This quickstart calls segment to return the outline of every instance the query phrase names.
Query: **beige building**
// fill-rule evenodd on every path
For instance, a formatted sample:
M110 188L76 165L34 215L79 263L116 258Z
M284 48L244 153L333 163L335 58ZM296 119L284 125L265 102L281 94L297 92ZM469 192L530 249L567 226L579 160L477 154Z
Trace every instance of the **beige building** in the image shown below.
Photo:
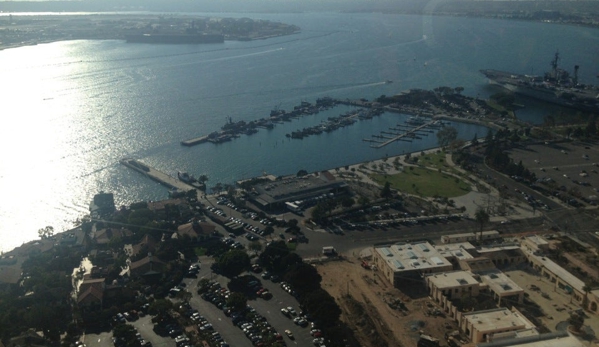
M474 346L479 347L557 347L583 347L588 346L580 340L566 331L557 331L555 332L537 335L525 336L515 336L511 338L502 339L498 340L496 337L495 341L479 343Z
M465 259L461 259L459 262L459 268L465 271L469 271L474 274L490 272L497 270L495 264L489 259L485 257L475 257L477 258Z
M528 263L544 277L554 283L554 289L557 290L563 291L570 294L574 302L579 305L583 305L585 301L585 283L550 259L541 255L537 255L531 251L525 251L524 253L528 259Z
M503 243L498 245L477 247L475 257L485 257L492 261L495 266L499 268L503 268L515 266L526 262L526 257L522 251L519 244L515 243Z
M497 271L490 273L480 275L480 279L493 294L493 297L498 306L502 306L502 300L509 299L521 304L524 298L524 290L520 287L505 274L501 272Z
M535 326L516 309L498 308L489 310L472 312L468 313L463 313L459 322L461 331L468 336L473 343L488 342L493 341L495 335L502 336L510 332L525 331L529 334L534 334L534 330Z
M441 242L444 244L453 243L470 242L474 242L480 240L487 242L493 240L500 239L501 237L500 233L494 230L492 231L482 231L482 238L480 233L463 233L459 234L445 235L441 237Z
M587 310L592 312L594 313L598 313L599 303L599 289L597 289L591 291L587 293L586 306L585 306Z
M478 296L480 284L470 273L463 271L454 271L435 274L430 274L425 277L426 283L430 296L437 302L444 302L444 297L450 300L458 299L464 296L470 296L474 297Z
M526 251L533 252L546 253L549 249L549 242L542 237L537 235L532 235L534 236L529 236L525 237L521 243L521 247Z
M373 250L373 262L382 275L388 279L394 286L399 286L400 283L409 285L415 280L421 281L424 274L452 271L453 267L452 264L438 253L434 247L427 242L422 242L418 243L406 243L375 247Z

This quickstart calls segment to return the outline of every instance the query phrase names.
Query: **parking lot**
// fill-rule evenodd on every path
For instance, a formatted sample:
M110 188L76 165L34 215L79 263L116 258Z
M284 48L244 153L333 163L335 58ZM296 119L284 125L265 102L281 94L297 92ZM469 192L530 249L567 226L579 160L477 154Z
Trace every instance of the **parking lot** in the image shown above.
M552 195L561 194L565 196L571 195L585 204L592 203L597 195L596 188L599 188L599 151L594 147L583 144L562 143L552 144L542 144L530 145L525 148L516 148L511 151L511 156L516 163L522 161L523 165L536 175L538 180L547 180L547 184L541 184L541 186L549 189Z
M260 298L253 300L248 300L248 305L252 307L260 316L264 317L271 327L282 336L287 345L313 346L313 338L310 333L310 324L302 327L292 321L293 316L288 317L281 313L281 308L292 307L298 314L300 310L298 302L291 294L283 289L280 284L262 278L260 274L250 273L257 278L258 286L268 290L272 295L271 299L267 300ZM187 289L192 295L189 303L206 321L210 323L215 331L219 332L222 339L232 346L253 346L252 342L240 327L234 325L231 317L227 316L221 309L212 302L201 297L197 292L197 285L204 278L214 282L218 282L223 290L227 288L228 279L211 272L210 267L211 258L202 259L202 266L197 278L188 278L184 280ZM286 329L292 333L293 339L289 338L285 333Z

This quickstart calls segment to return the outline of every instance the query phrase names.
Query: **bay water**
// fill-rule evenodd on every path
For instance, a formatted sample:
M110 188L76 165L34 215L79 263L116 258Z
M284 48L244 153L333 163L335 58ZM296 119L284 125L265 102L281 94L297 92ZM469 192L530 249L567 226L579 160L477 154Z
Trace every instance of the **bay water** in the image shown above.
M166 198L169 190L119 164L120 158L131 157L174 176L180 171L209 176L208 187L263 174L288 175L303 169L308 171L323 170L437 146L435 135L412 142L399 142L377 150L361 140L404 121L409 116L388 113L333 132L294 141L284 135L353 109L348 106L341 106L222 144L205 144L184 148L179 142L218 130L230 118L234 121L266 118L273 108L289 110L301 102L327 96L341 99L374 98L414 88L431 89L441 86L464 87L465 95L487 97L494 91L479 70L488 68L538 74L546 71L557 48L561 51L561 65L570 71L578 63L581 82L594 84L599 70L599 29L491 19L377 14L322 13L262 14L197 14L218 17L247 17L273 20L301 26L300 34L250 42L228 42L212 45L160 45L128 44L123 41L65 41L0 51L0 150L0 250L6 251L37 237L37 230L51 224L57 232L70 229L76 219L88 213L89 200L99 191L113 192L118 205ZM463 139L486 135L486 128L453 122ZM530 122L542 122L543 112L524 109L518 115Z

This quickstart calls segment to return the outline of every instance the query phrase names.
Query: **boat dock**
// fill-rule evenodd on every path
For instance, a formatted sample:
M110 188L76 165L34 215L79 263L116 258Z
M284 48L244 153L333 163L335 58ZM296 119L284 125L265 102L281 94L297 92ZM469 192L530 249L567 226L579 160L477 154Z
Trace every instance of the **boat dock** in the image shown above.
M129 158L120 159L120 163L136 171L145 175L151 179L167 187L176 189L180 191L185 192L195 189L194 187L174 177L168 175L162 172L148 166L144 164L137 160Z
M384 136L378 135L372 135L375 137L388 139L387 141L374 145L374 144L369 147L376 148L381 148L390 144L397 141L403 141L407 137L413 139L416 135L418 131L430 126L434 124L437 121L434 120L418 126L414 128L410 129L403 133L382 132L388 134L397 134L393 137Z
M208 135L206 135L204 136L198 137L193 139L182 141L181 140L181 145L190 147L191 146L192 146L206 142L208 139L209 138Z

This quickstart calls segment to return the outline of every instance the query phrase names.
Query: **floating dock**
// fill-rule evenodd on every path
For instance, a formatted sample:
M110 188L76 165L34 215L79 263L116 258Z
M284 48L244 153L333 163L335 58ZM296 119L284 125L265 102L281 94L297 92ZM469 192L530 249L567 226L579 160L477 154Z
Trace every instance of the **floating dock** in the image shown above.
M194 187L180 180L148 166L142 163L137 160L129 158L120 159L120 163L136 171L145 175L151 179L167 187L172 189L176 189L180 191L185 192L195 189Z
M418 131L425 128L430 126L437 121L433 120L409 130L404 133L398 134L394 137L390 138L386 136L377 135L373 135L373 137L384 138L389 140L376 145L372 145L369 147L376 148L381 148L391 143L402 140L406 137L411 139L418 138L416 135ZM381 132L384 133L391 133L389 132Z

